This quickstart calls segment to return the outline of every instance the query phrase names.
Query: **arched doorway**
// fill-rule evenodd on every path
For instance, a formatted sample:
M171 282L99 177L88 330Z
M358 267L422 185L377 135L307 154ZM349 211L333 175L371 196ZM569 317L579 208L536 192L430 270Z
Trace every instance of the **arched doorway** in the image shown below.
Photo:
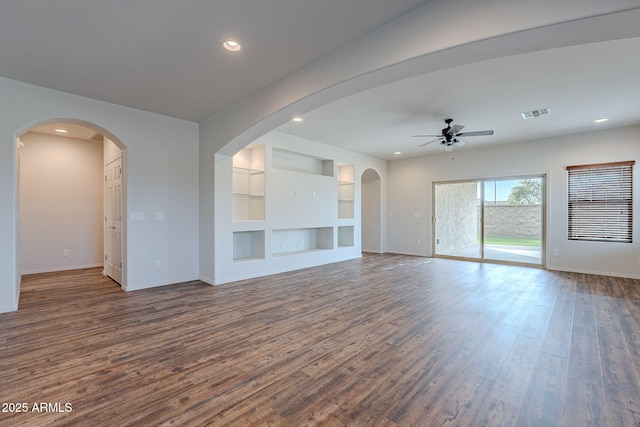
M383 253L381 232L382 228L382 202L381 179L379 174L374 169L366 169L361 176L361 231L362 251L366 252Z
M122 273L126 270L124 252L126 233L123 218L125 194L125 147L120 141L107 131L92 123L71 119L48 119L31 124L16 132L18 145L16 177L18 199L17 208L17 246L16 267L18 275L42 272L104 266L104 273L112 278L121 285L125 285L126 275ZM107 271L107 265L114 261L118 268Z

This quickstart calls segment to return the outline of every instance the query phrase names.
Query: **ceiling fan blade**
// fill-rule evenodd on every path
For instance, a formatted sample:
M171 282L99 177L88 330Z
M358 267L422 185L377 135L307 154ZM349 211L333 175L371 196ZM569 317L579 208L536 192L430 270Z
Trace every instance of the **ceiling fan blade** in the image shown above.
M419 145L419 147L425 146L434 142L441 140L441 138L437 138L432 140Z
M413 135L410 137L430 137L434 138L436 137L440 137L443 135L435 135L419 134L417 135Z
M465 126L461 125L453 125L449 131L447 133L451 135L455 135L459 133Z
M462 132L455 135L456 136L466 136L464 137L473 136L482 136L493 135L495 131L491 130L487 130L485 131L484 131Z

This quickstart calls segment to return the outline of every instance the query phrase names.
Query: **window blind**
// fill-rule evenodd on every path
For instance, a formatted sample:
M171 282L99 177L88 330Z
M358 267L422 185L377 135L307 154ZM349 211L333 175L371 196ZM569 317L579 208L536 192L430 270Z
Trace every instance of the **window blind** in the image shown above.
M568 173L568 239L573 240L606 241L632 243L632 176L634 161L587 165L571 166L567 167Z

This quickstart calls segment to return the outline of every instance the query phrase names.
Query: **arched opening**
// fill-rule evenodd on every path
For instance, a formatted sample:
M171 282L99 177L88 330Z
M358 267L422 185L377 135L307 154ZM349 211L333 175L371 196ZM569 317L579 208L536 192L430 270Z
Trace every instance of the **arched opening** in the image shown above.
M95 267L103 267L103 273L124 287L126 279L125 247L126 233L124 217L125 183L125 147L115 136L95 124L79 120L59 118L42 120L25 126L16 132L17 151L16 184L17 191L16 216L16 271L17 275ZM18 294L21 286L18 280Z
M361 230L362 252L382 253L382 236L381 232L382 228L382 202L381 179L379 174L374 169L366 169L361 176Z

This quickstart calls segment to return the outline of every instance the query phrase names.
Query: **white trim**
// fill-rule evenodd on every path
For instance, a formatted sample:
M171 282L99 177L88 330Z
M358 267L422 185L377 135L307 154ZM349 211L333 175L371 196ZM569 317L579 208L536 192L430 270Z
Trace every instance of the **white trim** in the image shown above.
M54 268L46 269L41 269L29 271L23 271L21 275L39 274L44 273L64 271L71 270L76 270L90 268L94 268L103 267L102 263L98 264L94 264L75 266L58 267Z
M215 280L212 279L207 277L201 276L197 279L209 285L215 286L216 285Z
M0 306L0 313L7 313L17 311L17 304L13 304L15 305L7 306Z
M146 283L139 284L133 287L129 284L126 286L123 285L122 288L124 291L129 292L146 289L165 286L172 285L179 285L184 283L189 282L200 280L198 277L188 277L182 278L173 279L169 281L162 281Z
M614 272L597 271L577 269L566 268L560 267L548 267L547 270L551 271L564 272L577 273L593 275L632 279L640 279L640 274L636 274L626 275Z

